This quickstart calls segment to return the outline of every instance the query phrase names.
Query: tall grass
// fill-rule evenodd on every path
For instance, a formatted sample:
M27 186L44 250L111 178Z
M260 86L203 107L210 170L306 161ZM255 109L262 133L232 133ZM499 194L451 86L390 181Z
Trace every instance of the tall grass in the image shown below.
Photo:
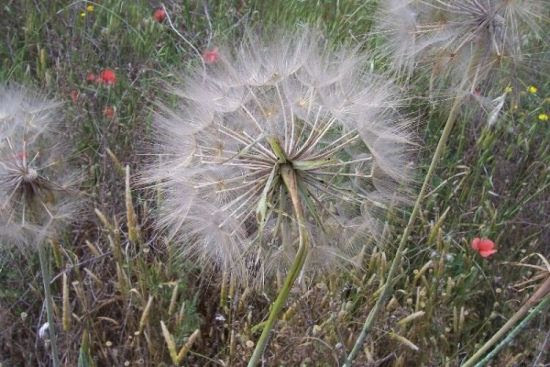
M262 291L239 287L227 276L206 274L186 259L177 259L173 244L151 231L157 194L136 189L131 176L147 158L140 154L150 151L143 139L151 135L153 101L163 92L164 83L174 81L174 74L197 62L197 55L166 23L160 24L151 19L153 8L147 1L108 0L94 3L93 12L86 9L87 2L22 0L2 3L0 55L0 81L22 83L57 96L73 126L65 132L77 143L79 162L87 177L82 189L90 194L88 213L51 243L53 312L58 324L58 341L62 363L97 365L244 365L252 354L264 318L283 280L274 278ZM478 109L462 109L410 232L407 249L395 270L394 292L377 316L375 325L355 358L355 365L431 365L456 366L477 352L518 309L547 275L543 258L549 258L550 176L548 172L550 128L539 116L548 113L548 79L527 79L513 87L518 99L507 97L495 125L486 128L487 115ZM338 365L352 348L364 321L379 297L409 213L396 209L385 217L385 242L360 259L362 268L302 279L290 295L279 324L275 327L268 352L262 355L267 365ZM300 22L317 25L328 35L329 42L360 41L365 49L383 45L381 37L365 38L372 25L377 2L344 0L334 1L164 2L175 28L200 51L216 46L217 40L238 36L245 25L278 24L282 27ZM38 256L0 250L0 362L6 365L47 365L50 355L48 347L36 335L44 320ZM542 313L493 358L494 365L536 365L548 360L548 317ZM423 98L412 99L408 110L422 121L416 129L421 141L419 181L423 178L449 112ZM469 247L473 237L488 237L497 243L497 253L485 260ZM111 87L86 82L87 73L98 73L106 67L116 71L117 83ZM388 60L383 55L368 61L373 70L387 70ZM428 78L413 85L413 95L423 96L430 86ZM104 113L111 106L115 114ZM473 106L470 98L463 104Z

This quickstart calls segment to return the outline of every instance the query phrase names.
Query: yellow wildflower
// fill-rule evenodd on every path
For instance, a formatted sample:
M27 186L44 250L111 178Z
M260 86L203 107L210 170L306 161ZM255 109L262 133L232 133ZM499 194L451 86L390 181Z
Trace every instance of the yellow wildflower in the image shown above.
M80 15L81 17L85 17L86 16L86 12L81 12Z
M513 88L509 86L507 86L504 91L506 93L511 93L513 90Z
M90 4L86 6L86 11L91 12L95 11L94 10L94 5Z
M532 94L536 94L538 90L538 88L536 86L532 85L528 87L528 92Z
M541 113L538 115L538 119L541 121L548 121L549 119L549 118L548 114L544 113Z

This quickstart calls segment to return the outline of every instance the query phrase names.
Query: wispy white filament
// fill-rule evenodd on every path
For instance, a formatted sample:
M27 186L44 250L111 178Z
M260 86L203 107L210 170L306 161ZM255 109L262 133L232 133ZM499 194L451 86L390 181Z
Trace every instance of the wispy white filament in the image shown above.
M285 269L294 257L297 246L297 224L289 198L280 176L281 154L296 172L312 248L307 263L312 270L329 264L354 262L354 256L380 234L378 213L399 198L398 187L407 184L410 172L409 156L410 142L409 120L397 112L402 102L388 77L366 73L366 56L357 50L344 47L333 51L315 32L302 30L292 33L277 32L269 37L258 37L249 32L233 52L220 47L220 60L208 66L206 74L200 69L190 72L172 92L181 99L175 108L162 107L156 119L158 158L143 177L164 193L157 223L179 247L182 257L240 272L258 271L262 274ZM275 141L283 152L278 154Z
M58 129L60 120L59 111L60 104L45 99L38 95L20 87L0 87L0 238L3 244L22 246L28 246L51 235L60 224L72 220L80 202L74 189L78 174L66 164L68 155L64 145L60 143L64 139Z
M377 31L386 38L385 49L393 61L393 68L401 74L411 75L415 64L429 65L433 77L440 81L462 79L472 61L476 70L472 82L478 86L486 80L491 71L498 70L503 71L500 77L517 77L518 69L525 67L530 56L525 50L525 46L537 39L547 40L542 27L547 25L549 4L548 0L389 0L382 3L378 16Z

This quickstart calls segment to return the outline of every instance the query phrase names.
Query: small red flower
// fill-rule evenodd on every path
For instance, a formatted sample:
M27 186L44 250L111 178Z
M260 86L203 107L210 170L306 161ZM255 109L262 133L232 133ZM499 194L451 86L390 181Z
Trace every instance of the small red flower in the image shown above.
M472 249L476 250L482 257L486 258L497 252L495 248L495 243L492 241L488 239L478 238L474 238L471 243L471 245Z
M161 23L166 19L166 13L164 9L162 8L158 8L154 10L153 15L153 19L158 22Z
M90 72L86 74L86 80L88 83L92 83L96 81L97 80L97 76L94 73Z
M220 57L220 55L217 48L215 48L208 50L204 51L203 55L203 59L206 64L212 64L218 61Z
M114 85L116 82L116 76L115 72L111 69L105 69L100 72L99 76L98 81L99 82L106 85Z
M103 110L103 116L108 119L112 119L115 115L115 111L114 107L110 106L106 106Z

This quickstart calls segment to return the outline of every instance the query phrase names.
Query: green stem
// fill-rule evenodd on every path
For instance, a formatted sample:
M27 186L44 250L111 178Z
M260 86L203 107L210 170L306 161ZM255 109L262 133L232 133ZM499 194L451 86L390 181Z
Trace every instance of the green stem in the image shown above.
M468 89L471 93L478 81L477 69L479 58L484 50L478 47L474 52L470 60L468 68L458 88L458 94L454 98L449 114L423 183L404 231L401 238L394 258L393 259L380 295L375 305L368 315L360 334L345 361L342 367L351 367L352 362L362 346L369 332L373 326L375 318L381 309L387 299L392 293L394 278L407 242L409 236L420 209L420 207L432 178L435 169L445 149L446 144L451 132L457 117L464 98L463 92L465 86L469 85Z
M53 367L59 367L60 363L57 345L57 341L53 311L53 300L50 287L51 277L50 275L45 246L42 242L38 246L39 258L42 276L43 283L45 294L47 318L48 322L48 331L50 339Z
M471 367L478 360L501 338L533 307L534 307L539 300L550 294L550 276L546 280L537 290L513 316L471 357L461 366L464 367Z
M455 122L463 99L462 94L455 97L447 120L435 151L430 165L422 186L415 203L408 222L402 235L400 242L393 260L381 294L374 307L369 313L358 338L352 350L347 357L343 367L350 367L353 360L361 348L366 337L373 326L375 318L387 299L392 294L392 282L398 267L409 236L430 182L437 164L444 151L448 139Z
M291 289L295 281L302 269L307 255L308 245L308 240L307 233L305 229L305 220L298 192L296 174L293 168L286 164L281 166L281 176L290 196L298 223L299 239L299 247L293 263L286 278L283 286L276 299L272 305L271 310L255 349L249 361L248 367L253 367L257 365L267 345L271 331L281 312L285 304Z
M494 356L508 344L509 344L512 340L521 330L527 326L527 324L550 304L550 296L546 296L546 298L541 301L537 307L533 308L530 312L499 344L489 353L480 361L473 367L482 367L486 365Z

